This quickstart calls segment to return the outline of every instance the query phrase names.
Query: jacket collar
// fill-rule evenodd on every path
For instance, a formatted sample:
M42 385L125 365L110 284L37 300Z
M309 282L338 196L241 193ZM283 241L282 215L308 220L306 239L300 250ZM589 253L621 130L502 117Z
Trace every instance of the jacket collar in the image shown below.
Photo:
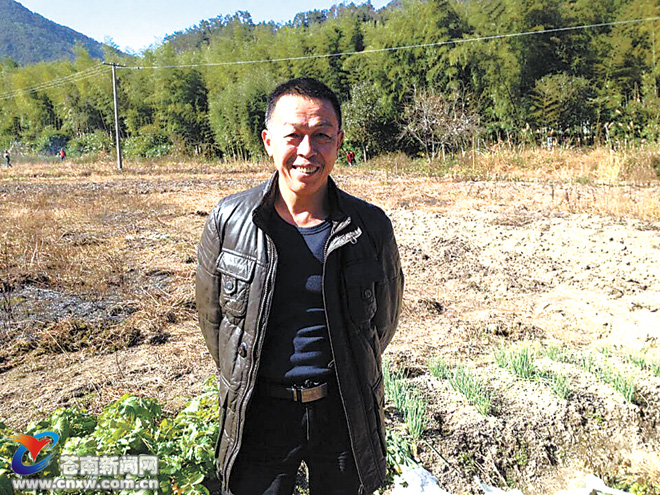
M332 229L329 241L325 250L325 258L331 252L348 243L356 244L358 238L362 235L362 231L359 226L355 225L351 228L352 223L351 219L345 211L343 207L344 201L344 193L337 186L333 179L329 176L328 181L328 193L330 209L330 214L329 219L332 225ZM278 173L276 170L264 186L261 200L253 212L253 220L257 226L266 232L268 232L270 221L275 212L274 204L277 192L278 182Z
M255 216L266 221L274 210L275 199L278 192L278 173L276 170L264 185L263 194L261 199L254 212ZM346 220L348 216L343 207L342 192L331 177L328 177L328 195L330 210L329 219L333 225Z

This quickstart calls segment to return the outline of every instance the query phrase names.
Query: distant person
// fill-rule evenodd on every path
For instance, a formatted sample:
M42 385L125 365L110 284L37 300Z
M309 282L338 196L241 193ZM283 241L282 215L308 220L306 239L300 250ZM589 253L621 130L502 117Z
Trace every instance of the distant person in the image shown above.
M354 154L353 150L349 150L347 154L347 161L349 166L351 166L354 164L355 158L355 152Z
M9 150L5 150L4 153L4 155L5 163L7 167L11 167L11 159L10 155Z
M60 159L60 161L64 161L64 160L66 157L66 153L64 149L62 148L61 148L58 153L58 155Z

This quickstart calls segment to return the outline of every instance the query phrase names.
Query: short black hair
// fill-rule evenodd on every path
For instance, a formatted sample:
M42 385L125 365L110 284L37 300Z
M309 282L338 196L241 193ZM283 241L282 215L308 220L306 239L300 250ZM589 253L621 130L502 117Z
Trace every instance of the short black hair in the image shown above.
M267 102L267 108L265 116L265 124L267 128L278 100L283 96L288 95L298 95L309 98L322 99L330 102L337 116L339 129L341 130L342 124L341 106L335 93L325 84L313 78L305 77L292 79L276 87L268 97Z

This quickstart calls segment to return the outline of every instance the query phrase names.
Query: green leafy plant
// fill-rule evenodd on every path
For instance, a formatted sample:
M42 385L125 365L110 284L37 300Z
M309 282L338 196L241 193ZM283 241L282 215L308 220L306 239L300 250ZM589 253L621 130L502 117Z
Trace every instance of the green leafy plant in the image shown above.
M495 359L498 366L506 369L516 376L529 380L533 379L538 373L534 360L534 354L529 347L525 346L514 348L508 350L501 346L495 353Z
M412 441L415 442L420 439L426 427L427 421L426 416L426 412L428 408L428 403L414 387L408 383L400 371L391 372L389 363L385 362L383 367L384 385L386 397L392 402L396 410L402 414L409 435Z
M161 493L209 494L208 489L204 485L207 476L213 476L215 461L214 443L218 434L218 413L217 392L213 380L208 380L203 393L189 402L175 417L162 419L162 409L156 400L126 395L105 407L98 417L76 409L59 409L47 418L29 425L26 434L33 434L44 431L56 431L61 437L56 447L55 456L63 454L77 456L94 455L131 455L148 454L158 456L160 489ZM0 460L3 465L9 466L14 447L4 442L0 449ZM59 476L58 463L53 462L38 476ZM10 434L6 425L0 423L0 433L6 439ZM12 477L14 472L0 472L0 479Z
M623 395L624 399L629 402L634 402L637 388L635 376L615 370L606 363L598 363L595 357L591 352L574 360L575 364L595 376L598 380L611 386L616 390Z
M647 369L648 364L646 358L646 356L642 353L635 354L629 354L626 358L627 361L633 364L639 368L643 370Z
M594 356L590 353L580 357L577 363L581 368L590 373L594 372L597 368Z
M385 362L383 368L383 373L385 396L392 401L395 408L396 409L402 412L405 410L408 391L408 386L401 371L392 371L388 362Z
M657 363L653 362L655 363L650 363L650 370L655 376L660 377L660 363Z
M626 358L626 360L641 369L649 372L658 377L660 377L660 362L656 362L648 360L645 353L640 352L635 354L629 354Z
M406 439L394 432L388 430L386 433L386 443L387 451L386 455L387 471L387 479L391 482L396 474L401 474L403 466L410 466L414 465L412 458L412 453L410 448L410 444Z
M598 368L597 375L599 380L610 385L622 395L627 402L633 402L635 397L636 388L636 380L634 377L615 370L606 365L603 365Z
M443 358L437 357L429 361L429 368L433 376L443 379L447 379L454 390L462 394L470 404L474 406L481 414L488 415L492 412L493 406L490 394L483 383L466 367L461 365L451 368L447 365Z
M545 351L545 355L550 359L554 361L561 362L568 362L569 358L567 351L564 347L554 346L549 346Z
M214 445L219 432L219 425L217 393L213 383L209 383L206 392L190 401L178 415L172 420L163 419L155 440L158 447L158 454L163 465L162 472L169 475L176 480L176 486L184 493L208 493L206 488L203 484L206 474L211 475L215 470L215 456Z
M558 398L565 399L569 396L569 391L570 380L568 376L560 374L547 370L543 371L538 368L535 363L535 354L528 346L522 346L518 348L506 349L500 346L495 353L495 360L499 366L509 371L516 376L526 380L539 381L548 386ZM562 348L552 348L546 351L546 355L552 356L551 359L565 362L568 356Z
M543 375L549 386L552 390L559 398L564 399L568 398L569 392L570 392L569 387L570 381L568 377L569 376L549 372L545 372Z
M413 442L419 441L426 427L427 422L426 415L428 407L428 403L415 388L409 388L406 397L404 415L407 430Z
M430 359L428 364L429 370L434 377L438 378L443 379L447 379L452 375L451 369L445 359L439 356Z

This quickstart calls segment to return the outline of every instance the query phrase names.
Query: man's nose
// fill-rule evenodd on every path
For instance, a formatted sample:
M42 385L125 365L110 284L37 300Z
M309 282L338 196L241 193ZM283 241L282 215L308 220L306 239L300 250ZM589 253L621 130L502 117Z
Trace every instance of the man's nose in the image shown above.
M298 150L298 155L306 156L310 156L314 153L314 149L312 137L308 135L304 135L298 145L297 152Z

